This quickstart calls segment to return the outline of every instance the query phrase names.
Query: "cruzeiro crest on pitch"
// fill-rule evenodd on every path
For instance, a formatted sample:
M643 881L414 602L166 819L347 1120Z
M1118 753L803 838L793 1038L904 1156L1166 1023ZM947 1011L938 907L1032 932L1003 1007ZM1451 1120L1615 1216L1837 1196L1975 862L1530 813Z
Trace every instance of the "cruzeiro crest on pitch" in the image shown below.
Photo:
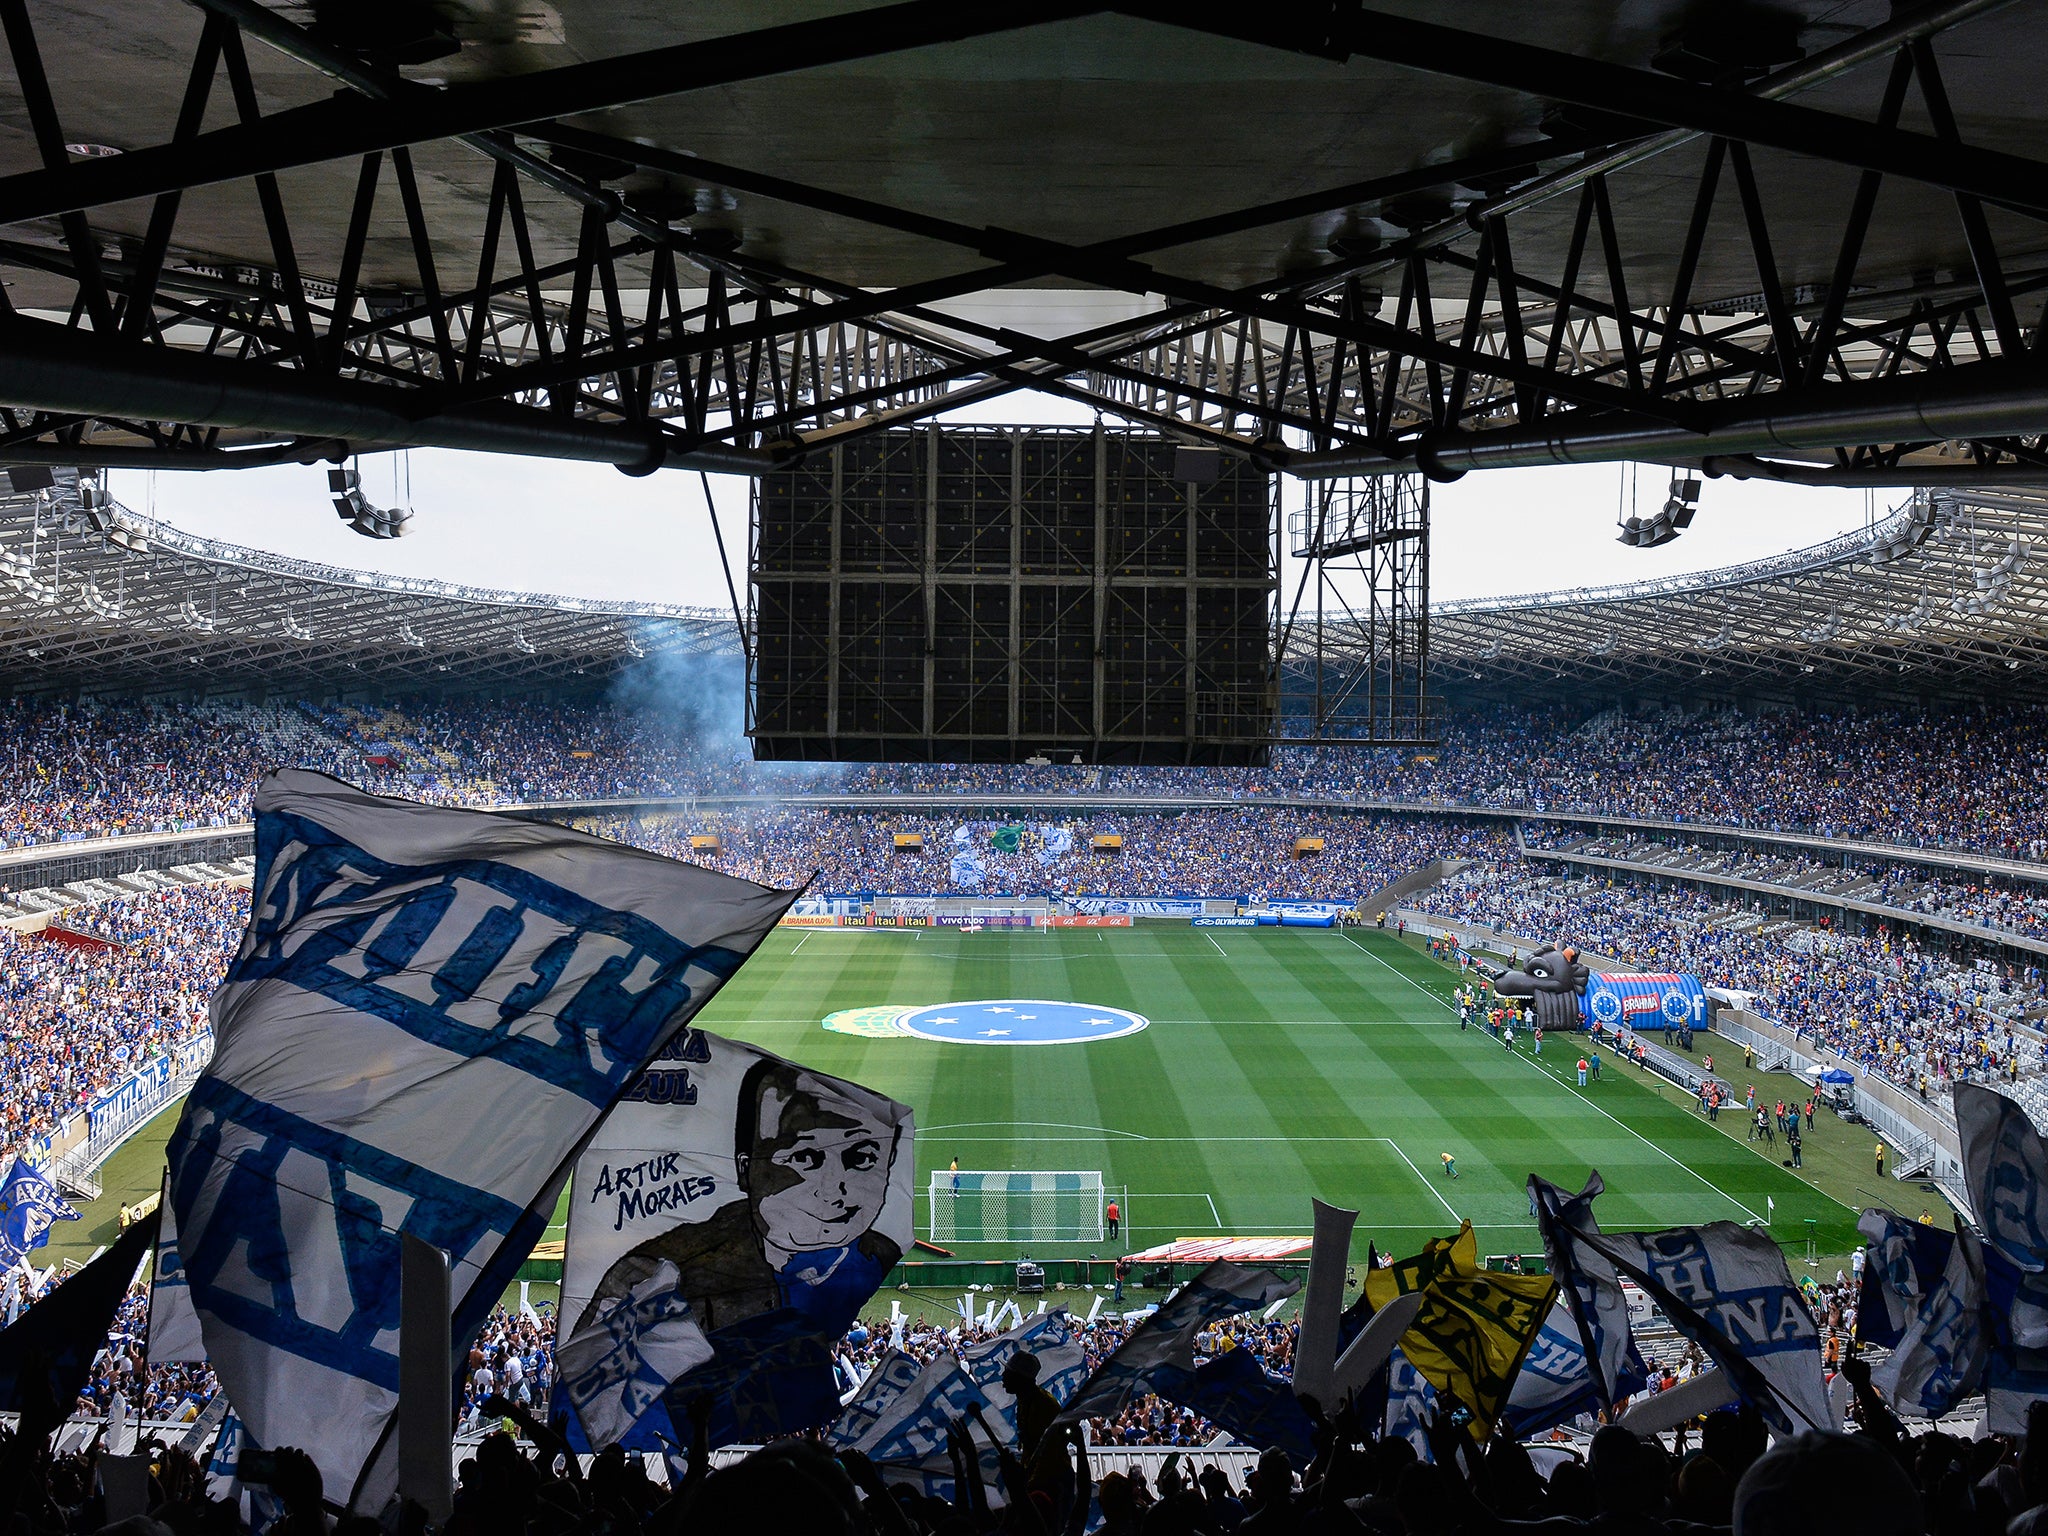
M907 1011L896 1019L897 1030L906 1035L937 1042L985 1045L1051 1045L1087 1043L1136 1033L1148 1027L1149 1019L1130 1010L1102 1005L1031 999L998 999L939 1004Z

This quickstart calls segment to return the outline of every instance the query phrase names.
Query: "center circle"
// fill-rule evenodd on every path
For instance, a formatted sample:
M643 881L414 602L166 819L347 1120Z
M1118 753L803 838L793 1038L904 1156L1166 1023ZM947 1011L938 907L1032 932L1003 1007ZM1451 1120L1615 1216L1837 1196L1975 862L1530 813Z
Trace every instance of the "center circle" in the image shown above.
M1083 1043L1137 1033L1148 1026L1149 1019L1130 1010L1108 1006L1033 999L995 999L941 1004L907 1011L897 1018L897 1028L905 1034L938 1042L983 1045L1057 1045Z

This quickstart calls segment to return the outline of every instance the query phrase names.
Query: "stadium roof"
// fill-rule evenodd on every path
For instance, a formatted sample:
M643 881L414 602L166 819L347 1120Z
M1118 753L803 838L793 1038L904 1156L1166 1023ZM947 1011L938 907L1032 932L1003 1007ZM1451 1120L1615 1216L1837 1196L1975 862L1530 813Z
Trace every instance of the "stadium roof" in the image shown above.
M0 496L0 689L95 688L193 690L315 686L340 690L595 688L642 657L736 655L735 619L723 610L585 600L343 570L197 537L99 499L93 482L61 469L49 491ZM1919 492L1867 529L1762 561L1672 578L1491 599L1436 602L1431 611L1434 682L1446 694L1487 695L1528 691L1663 696L1937 697L1956 694L2048 698L2048 490ZM1314 637L1297 630L1291 655L1307 655ZM1341 655L1346 635L1333 629L1323 643Z
M0 691L91 688L190 691L230 688L445 691L554 685L587 690L640 659L736 651L732 615L720 611L524 594L338 569L196 537L104 501L91 481L60 469L46 490L0 495Z
M1686 0L1559 0L1543 6L1411 0L1374 12L1340 0L1244 6L928 0L851 11L786 0L740 8L585 0L526 5L45 0L10 12L7 46L23 98L0 122L0 398L18 405L0 449L41 462L218 464L426 444L588 459L642 473L664 463L754 470L809 445L1019 389L1045 390L1312 474L1637 458L1860 483L2041 477L2048 390L2028 359L2048 282L2048 99L2037 88L2048 13L1995 0L1810 0L1701 6ZM1112 301L1076 316L1075 291Z
M1434 679L1447 692L1491 692L1533 685L1629 694L1744 696L1767 694L1930 700L1955 694L2045 699L2048 691L2048 491L1922 491L1866 530L1750 564L1672 578L1514 597L1437 603L1431 610Z

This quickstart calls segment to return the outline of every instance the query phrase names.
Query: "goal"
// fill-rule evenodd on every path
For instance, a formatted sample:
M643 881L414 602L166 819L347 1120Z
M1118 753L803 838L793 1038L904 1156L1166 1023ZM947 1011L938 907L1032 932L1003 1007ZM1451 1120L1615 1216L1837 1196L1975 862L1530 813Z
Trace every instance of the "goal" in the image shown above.
M931 1173L929 1189L929 1233L932 1242L999 1242L1102 1241L1104 1234L1105 1187L1100 1171L1071 1172L961 1171L956 1175L944 1170Z

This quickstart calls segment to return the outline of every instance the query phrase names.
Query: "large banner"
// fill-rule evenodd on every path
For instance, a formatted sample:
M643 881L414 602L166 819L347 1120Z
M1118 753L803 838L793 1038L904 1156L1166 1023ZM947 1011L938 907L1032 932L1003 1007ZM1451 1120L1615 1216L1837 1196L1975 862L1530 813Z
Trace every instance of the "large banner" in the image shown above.
M1057 928L1127 928L1133 926L1133 918L1128 915L1102 915L1052 916L1047 921L1047 926Z
M799 897L792 905L789 915L797 917L852 917L860 915L865 904L863 898L856 895L827 894Z
M131 1117L140 1110L156 1103L164 1097L178 1071L174 1057L167 1054L154 1057L118 1086L87 1107L88 1139L95 1140Z
M567 1236L558 1357L562 1391L593 1446L689 1444L688 1404L701 1396L712 1404L713 1444L753 1441L829 1422L840 1410L830 1351L912 1241L912 1115L907 1107L852 1083L817 1073L751 1046L692 1030L638 1079L598 1131L575 1168Z
M1206 901L1201 897L1177 897L1129 898L1098 896L1079 896L1071 899L1070 904L1075 912L1092 915L1121 915L1133 917L1186 919L1203 915Z

